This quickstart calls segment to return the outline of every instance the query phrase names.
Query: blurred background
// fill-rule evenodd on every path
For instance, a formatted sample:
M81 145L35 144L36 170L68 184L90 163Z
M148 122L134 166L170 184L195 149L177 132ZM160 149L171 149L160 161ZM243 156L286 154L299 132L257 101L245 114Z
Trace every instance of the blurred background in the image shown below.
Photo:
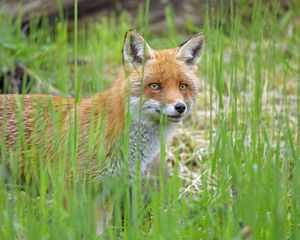
M224 9L229 12L234 11L239 6L249 9L244 14L244 18L250 20L254 4L254 1L232 1L228 0L224 1L213 0L209 1L201 0L188 0L184 1L176 0L158 0L156 1L151 1L149 15L150 31L156 33L163 33L168 25L168 20L166 16L166 11L171 11L174 16L174 25L178 31L185 31L186 27L194 25L199 26L203 25L206 10L207 11L218 11ZM52 23L59 20L69 19L71 28L74 17L74 0L54 0L50 1L44 0L1 0L0 12L10 14L15 18L22 12L21 24L23 28L28 28L29 22L32 17L40 17L45 14ZM132 19L132 23L143 14L143 10L145 6L145 1L141 0L130 0L126 1L114 0L78 0L78 18L79 26L88 24L91 21L96 21L104 17L113 16L118 17L125 11L131 14ZM278 0L278 4L281 12L286 12L295 5L297 1ZM267 8L271 8L271 2L266 1L262 2Z

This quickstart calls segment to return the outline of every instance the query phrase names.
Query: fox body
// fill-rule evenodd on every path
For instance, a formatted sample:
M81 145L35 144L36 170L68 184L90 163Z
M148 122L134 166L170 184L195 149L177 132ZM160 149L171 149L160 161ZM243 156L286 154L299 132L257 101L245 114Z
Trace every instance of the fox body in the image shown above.
M110 89L76 103L74 99L54 96L40 95L0 95L0 130L1 142L5 142L7 148L12 148L16 145L19 134L18 129L22 123L24 127L24 138L28 148L34 146L45 149L44 145L38 146L41 141L38 130L42 118L45 131L42 136L48 141L47 148L48 157L54 161L55 152L53 139L55 128L51 114L51 110L58 115L57 125L62 136L68 132L75 115L77 110L78 130L77 166L80 171L90 174L94 177L102 179L108 175L119 174L122 168L123 154L118 142L124 134L125 116L129 110L131 116L129 154L129 171L131 175L135 175L137 154L140 156L140 167L141 173L146 173L147 167L159 153L160 145L160 119L161 113L165 118L164 124L166 138L170 137L175 125L190 113L194 104L198 88L198 81L195 72L203 51L205 37L201 34L196 35L177 48L154 51L135 30L129 30L125 37L123 51L123 61L124 69ZM89 156L84 152L88 143L91 124L97 124L97 120L101 120L104 131L104 137L95 136ZM107 162L98 165L96 159L98 150L100 145L104 147L103 151L108 158ZM126 104L129 98L130 104Z
M203 53L205 37L199 33L176 48L163 50L153 50L135 30L129 30L126 34L122 53L123 69L120 73L118 79L113 83L112 87L103 92L77 102L71 98L42 95L0 95L0 137L1 143L5 142L7 152L15 148L20 137L20 126L23 126L23 137L27 149L34 147L42 149L44 156L52 162L58 161L58 155L64 152L70 130L77 117L78 127L76 157L77 172L86 174L96 179L102 180L110 176L121 174L123 169L127 168L131 177L136 174L137 160L139 158L139 169L142 174L146 173L148 167L160 153L161 125L163 125L166 140L170 137L177 123L190 114L195 101L198 89L198 79L196 75L197 66ZM126 132L125 123L128 113L130 117L129 132L129 155L128 166L124 162L124 149L122 148L123 138ZM22 175L26 174L24 163L21 163ZM55 132L59 132L59 140L55 143ZM94 132L91 128L98 128L103 130ZM54 120L53 111L58 116ZM97 159L104 157L104 162ZM92 141L90 134L94 134ZM39 129L42 123L43 130Z

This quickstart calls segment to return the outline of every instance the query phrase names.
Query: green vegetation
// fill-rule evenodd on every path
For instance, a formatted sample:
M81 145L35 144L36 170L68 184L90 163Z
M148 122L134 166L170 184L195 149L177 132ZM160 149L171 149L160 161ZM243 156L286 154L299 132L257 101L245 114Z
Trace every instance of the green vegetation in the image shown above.
M162 171L158 177L160 184L159 188L148 183L143 189L140 177L131 182L124 178L111 182L109 190L100 191L97 184L76 179L70 188L64 187L64 155L60 156L62 164L51 176L43 169L30 168L40 183L36 188L29 177L22 185L15 172L5 173L7 159L2 156L0 163L0 239L195 239L300 239L300 50L300 27L299 23L300 5L294 1L289 10L283 10L277 0L266 4L255 0L251 6L239 0L234 12L224 8L219 11L207 11L203 28L186 23L186 35L178 34L174 25L174 15L171 8L166 9L168 28L162 36L149 33L147 19L139 17L132 27L129 14L124 12L119 18L104 18L98 22L92 22L85 28L79 27L74 41L74 32L68 32L68 21L57 21L53 30L49 25L47 18L43 18L39 29L32 21L29 35L20 31L20 19L15 22L8 16L0 16L0 65L12 68L15 60L21 61L34 75L36 79L59 90L62 96L72 94L78 98L89 96L108 87L117 76L121 65L121 52L124 34L129 29L136 26L139 32L144 33L153 48L173 47L200 30L207 35L207 47L199 69L199 75L202 86L193 115L181 124L173 140L162 153L162 164L172 172L166 180ZM105 198L111 189L115 204L112 222L102 236L96 236L94 214L97 203ZM10 161L14 163L22 153L18 152L11 153ZM76 127L71 136L74 142L72 152L76 147ZM32 92L47 92L47 88L33 88ZM27 154L28 162L32 154L42 155L41 151ZM20 125L21 142L25 136ZM5 147L2 140L0 144L2 153ZM69 203L64 209L64 200ZM132 194L128 193L132 185ZM48 141L41 136L41 141Z

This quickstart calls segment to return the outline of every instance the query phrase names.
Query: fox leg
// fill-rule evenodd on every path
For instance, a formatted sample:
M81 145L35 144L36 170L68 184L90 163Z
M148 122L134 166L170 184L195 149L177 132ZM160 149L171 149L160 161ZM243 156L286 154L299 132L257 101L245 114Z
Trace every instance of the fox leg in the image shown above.
M109 202L111 203L101 203L98 205L97 214L97 235L101 235L103 232L105 228L105 227L109 226L109 224L113 208L113 202Z

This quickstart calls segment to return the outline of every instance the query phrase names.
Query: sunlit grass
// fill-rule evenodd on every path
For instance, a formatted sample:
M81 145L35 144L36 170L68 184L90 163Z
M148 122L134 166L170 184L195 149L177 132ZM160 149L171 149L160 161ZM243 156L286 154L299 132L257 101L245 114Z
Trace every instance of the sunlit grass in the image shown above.
M172 173L166 181L162 173L158 177L160 184L159 190L148 183L144 189L138 180L129 182L126 176L111 183L115 205L111 224L102 237L133 239L244 239L248 236L252 239L298 239L300 235L300 136L299 132L300 114L300 57L299 4L294 4L291 9L283 12L275 0L268 6L264 5L255 0L252 8L239 2L234 11L206 12L204 27L187 25L188 29L204 32L208 39L205 54L200 64L199 76L202 86L193 115L178 127L174 140L167 146L166 165ZM121 52L125 31L136 26L139 31L147 35L147 40L153 48L173 47L195 33L187 31L184 36L177 33L173 22L175 17L172 7L165 9L168 28L162 36L149 32L146 19L139 17L136 23L132 24L129 13L123 13L119 18L104 18L99 22L90 23L86 28L78 27L77 41L74 41L74 32L68 32L68 22L56 22L52 31L45 17L41 27L37 29L32 22L30 34L26 35L8 16L0 16L0 66L13 67L14 60L19 60L29 68L38 78L56 88L64 95L87 97L110 86L121 67ZM34 187L29 177L22 183L18 175L16 162L21 153L19 148L16 152L11 152L9 159L13 164L11 168L17 170L7 174L6 158L1 155L0 182L0 239L97 239L94 214L97 204L109 196L109 190L100 188L96 183L87 183L75 178L69 189L65 187L65 160L67 153L61 154L57 172L50 167L28 168L40 184ZM71 142L69 151L74 153L76 134L76 129L70 136ZM38 161L43 162L41 149L36 149L27 156L30 163L31 154L40 156ZM128 151L128 138L125 133L124 149ZM54 139L59 145L60 133L56 131ZM20 124L20 141L24 141L24 133ZM50 114L55 123L56 116L51 109ZM47 146L47 140L41 136L40 140ZM43 119L39 119L43 133ZM1 139L1 152L5 148ZM130 194L128 186L133 186ZM68 207L63 206L66 199ZM33 88L32 92L40 91Z

